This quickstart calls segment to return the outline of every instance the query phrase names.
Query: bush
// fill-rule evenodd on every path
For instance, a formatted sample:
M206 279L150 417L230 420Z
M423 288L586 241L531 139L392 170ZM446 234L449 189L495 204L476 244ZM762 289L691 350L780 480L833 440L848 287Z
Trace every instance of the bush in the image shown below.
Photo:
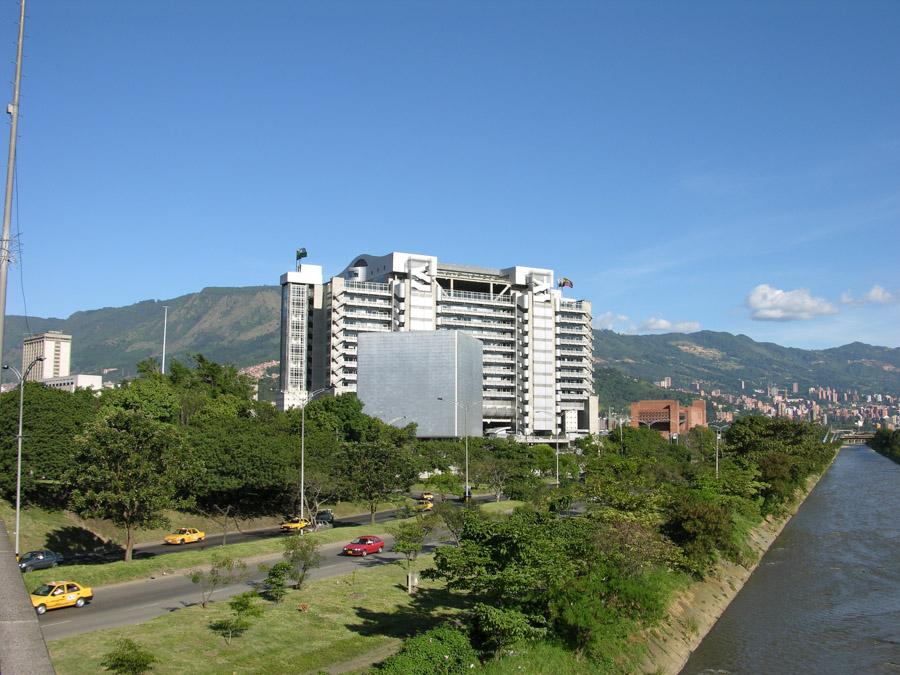
M689 563L690 571L701 576L705 575L716 561L719 553L730 559L735 559L741 554L735 545L731 514L727 505L706 499L698 492L686 490L676 495L668 508L668 517L663 529L666 535L676 544L681 547Z
M268 570L267 575L263 583L263 589L260 593L261 596L277 604L281 601L287 592L287 578L292 573L293 567L290 563L283 561L275 564Z
M386 660L380 667L378 672L396 675L461 675L468 672L479 662L467 635L458 629L447 627L441 627L428 631L405 642L400 652Z
M119 639L114 642L113 649L105 655L101 663L104 669L112 672L130 675L139 675L152 669L152 665L158 659L131 639Z

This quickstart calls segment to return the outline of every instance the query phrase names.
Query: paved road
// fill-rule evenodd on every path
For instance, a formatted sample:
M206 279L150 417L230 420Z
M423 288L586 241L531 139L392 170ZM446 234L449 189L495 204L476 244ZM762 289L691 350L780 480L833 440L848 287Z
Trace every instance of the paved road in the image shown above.
M146 558L207 546L213 546L222 544L222 534L209 534L203 543L182 545L144 544L135 547L134 555L135 559ZM273 537L284 536L278 527L238 532L230 532L227 536L227 543L232 544L250 541L261 540ZM370 524L369 514L358 514L351 516L335 519L334 527L344 527ZM398 514L396 510L376 512L375 519L377 524L389 522L397 518ZM494 497L490 495L474 496L472 501L476 503L485 503L494 501ZM107 557L109 561L121 559L121 553L114 553ZM74 558L70 561L76 563L85 561ZM454 500L454 504L462 504ZM91 556L92 560L97 556Z
M150 580L132 582L96 589L94 600L83 608L68 608L52 611L40 617L39 621L46 640L54 640L101 629L144 622L160 615L199 603L201 590L185 575L174 575ZM339 554L344 543L326 545L320 549L324 557L319 568L312 571L308 578L315 580L349 573L355 569L374 567L402 559L402 555L388 552L361 557L346 557ZM248 565L249 577L246 582L234 584L217 590L212 595L212 600L221 600L250 589L266 576L258 570L259 562L274 562L280 560L278 554L259 559ZM391 548L393 541L391 537L385 537L387 550ZM426 551L434 550L435 544L425 546Z

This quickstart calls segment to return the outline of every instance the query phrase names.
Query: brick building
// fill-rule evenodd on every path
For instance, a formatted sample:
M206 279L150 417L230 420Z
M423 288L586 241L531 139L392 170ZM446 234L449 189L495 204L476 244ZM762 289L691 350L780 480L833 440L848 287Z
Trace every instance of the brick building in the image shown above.
M645 426L655 430L668 439L676 434L685 433L696 426L707 427L706 402L702 399L695 399L690 406L683 406L676 400L643 400L631 404L631 415L630 426L634 427Z

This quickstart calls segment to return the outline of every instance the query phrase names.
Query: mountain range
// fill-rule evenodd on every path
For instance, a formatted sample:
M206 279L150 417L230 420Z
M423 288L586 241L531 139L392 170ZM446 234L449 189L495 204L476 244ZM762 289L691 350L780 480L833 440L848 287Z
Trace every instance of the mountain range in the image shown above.
M167 358L187 359L190 354L201 353L211 359L247 367L279 358L280 289L276 285L232 288L213 287L167 300L146 300L128 306L79 311L64 319L15 316L6 317L4 363L20 364L22 336L32 333L55 329L73 335L72 372L97 373L105 369L113 379L135 375L137 362L148 357L161 358L164 305L168 306ZM842 390L855 389L863 393L900 393L900 349L874 346L858 342L825 350L805 350L756 341L747 336L707 330L688 334L628 335L606 330L595 330L595 351L598 379L611 368L637 380L658 381L669 375L676 387L689 388L698 381L705 390L716 388L731 392L740 392L742 379L746 388L764 388L770 384L785 388L796 382L802 391L811 386L831 386Z

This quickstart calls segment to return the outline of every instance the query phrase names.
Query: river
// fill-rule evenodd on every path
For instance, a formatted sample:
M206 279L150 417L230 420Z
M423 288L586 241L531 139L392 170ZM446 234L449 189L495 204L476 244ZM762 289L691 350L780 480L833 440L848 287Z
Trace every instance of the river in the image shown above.
M681 675L724 673L785 674L811 673L822 674L900 673L900 466L865 446L846 446L763 558L760 565L686 664Z

